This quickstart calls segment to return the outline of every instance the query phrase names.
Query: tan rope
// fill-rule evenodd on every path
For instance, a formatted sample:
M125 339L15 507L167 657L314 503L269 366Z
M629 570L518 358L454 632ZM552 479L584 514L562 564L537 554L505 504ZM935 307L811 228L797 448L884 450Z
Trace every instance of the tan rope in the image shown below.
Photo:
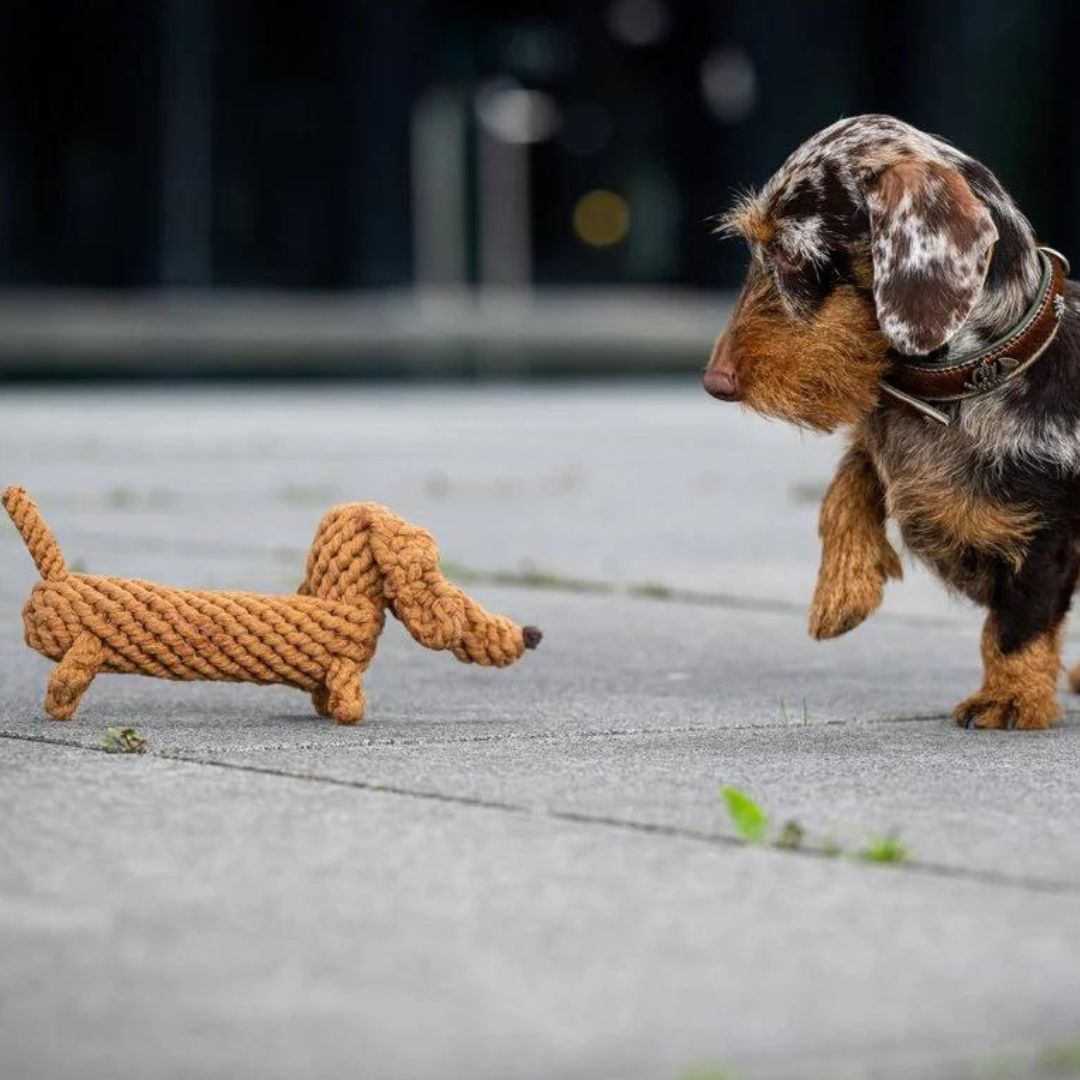
M348 504L334 508L323 518L309 553L305 579L296 596L270 596L250 593L185 590L144 581L70 573L49 528L24 488L10 487L1 500L22 536L44 580L36 584L23 612L27 645L58 663L49 681L45 710L56 719L71 719L96 673L132 673L177 680L205 680L285 684L311 692L316 710L345 724L360 721L366 704L359 676L370 664L388 607L418 642L432 649L449 649L462 661L505 667L540 642L540 632L487 612L438 571L438 550L431 535L376 504Z

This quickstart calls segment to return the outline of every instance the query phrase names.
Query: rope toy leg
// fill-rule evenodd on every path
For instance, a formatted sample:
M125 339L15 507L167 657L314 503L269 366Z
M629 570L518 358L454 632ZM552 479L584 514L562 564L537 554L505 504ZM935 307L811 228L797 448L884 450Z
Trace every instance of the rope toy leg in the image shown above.
M314 709L319 716L326 718L331 718L329 699L329 690L325 685L317 688L311 693L311 698Z
M45 703L45 710L53 719L63 721L72 719L82 697L99 671L103 658L102 644L97 636L89 632L84 632L78 636L59 662L49 678Z
M366 705L366 698L360 682L360 669L358 664L337 657L330 665L326 683L327 693L327 714L340 724L347 725L356 724L362 719Z

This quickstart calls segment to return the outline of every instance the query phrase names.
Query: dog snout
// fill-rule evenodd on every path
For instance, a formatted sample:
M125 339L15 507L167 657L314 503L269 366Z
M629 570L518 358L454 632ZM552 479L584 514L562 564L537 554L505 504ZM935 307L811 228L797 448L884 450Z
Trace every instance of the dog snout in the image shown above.
M704 373L703 380L704 389L715 398L723 400L735 400L737 396L737 387L734 369L718 369L710 368Z
M702 380L704 388L714 398L731 401L738 398L737 376L725 335L716 344Z

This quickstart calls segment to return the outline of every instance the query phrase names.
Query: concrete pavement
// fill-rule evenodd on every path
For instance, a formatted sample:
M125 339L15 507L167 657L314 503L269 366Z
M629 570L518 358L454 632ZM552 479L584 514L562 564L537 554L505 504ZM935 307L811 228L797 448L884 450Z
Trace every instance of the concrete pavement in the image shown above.
M612 386L276 390L10 392L0 403L0 481L25 483L40 501L70 559L97 571L218 587L294 589L317 517L334 501L374 497L431 527L446 557L483 603L546 629L542 649L503 673L466 668L389 628L368 678L369 717L360 729L335 728L294 691L101 677L71 725L46 722L39 708L49 665L22 646L17 614L33 570L12 528L0 527L0 1052L14 1077L357 1076L419 1078L945 1077L1070 1075L1080 1062L1080 779L1074 714L1049 734L958 731L947 710L978 683L977 614L952 604L914 567L875 620L835 644L814 644L803 628L816 557L815 503L840 448L710 403L692 385L656 382ZM748 847L739 840L718 798L722 783L750 792L777 823L794 818L807 835L798 853ZM853 853L894 831L911 854L889 867L825 854L836 844ZM151 746L145 756L108 756L98 749L106 725L135 725Z

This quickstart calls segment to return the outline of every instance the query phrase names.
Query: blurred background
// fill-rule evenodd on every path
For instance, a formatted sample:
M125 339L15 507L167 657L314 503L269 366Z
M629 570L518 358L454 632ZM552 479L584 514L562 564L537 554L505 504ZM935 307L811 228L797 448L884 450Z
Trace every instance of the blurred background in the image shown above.
M710 222L738 186L762 182L803 138L844 115L885 110L947 137L992 166L1031 217L1041 238L1070 253L1080 252L1080 126L1075 122L1080 6L1065 0L969 0L879 3L797 0L472 0L306 0L2 0L0 21L0 375L5 381L73 376L314 375L508 375L691 371L700 366L742 272L743 250L713 237Z

